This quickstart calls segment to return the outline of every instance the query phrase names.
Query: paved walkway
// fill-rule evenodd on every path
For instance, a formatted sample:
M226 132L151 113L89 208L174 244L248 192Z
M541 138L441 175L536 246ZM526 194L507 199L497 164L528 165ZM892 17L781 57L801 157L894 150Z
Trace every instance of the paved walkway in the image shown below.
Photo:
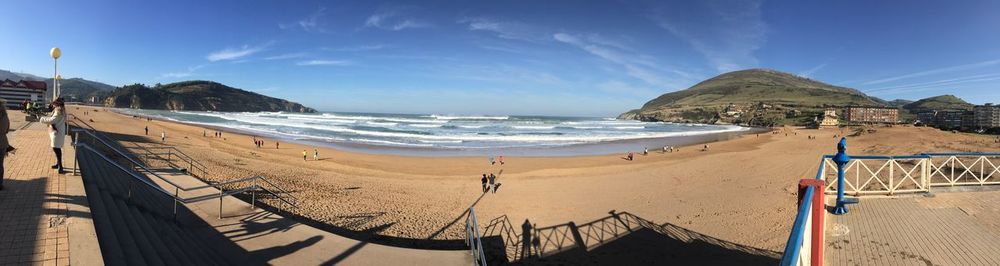
M1000 227L989 223L996 214L996 210L1000 203L1000 192L964 192L938 193L933 197L911 195L895 198L863 198L860 204L850 206L850 212L845 215L828 215L826 259L826 265L1000 265Z
M250 260L275 265L468 265L472 263L468 250L430 250L393 247L355 240L321 230L261 209L251 209L250 204L230 196L223 199L222 219L219 219L220 201L214 199L186 205L193 212L232 242L247 251ZM188 175L161 171L160 175L184 187L195 187L204 185L204 183ZM206 188L187 192L181 192L180 196L185 198L220 194L216 188ZM174 187L152 176L152 180L169 191L173 191Z
M4 188L0 193L0 264L6 265L19 264L69 265L70 253L68 231L69 204L80 198L71 199L66 189L66 176L58 174L48 166L54 164L54 157L50 147L46 124L33 123L24 128L8 134L12 146L17 148L16 153L6 158ZM73 148L68 146L63 149L64 167L72 167L74 153ZM11 117L16 120L21 117Z

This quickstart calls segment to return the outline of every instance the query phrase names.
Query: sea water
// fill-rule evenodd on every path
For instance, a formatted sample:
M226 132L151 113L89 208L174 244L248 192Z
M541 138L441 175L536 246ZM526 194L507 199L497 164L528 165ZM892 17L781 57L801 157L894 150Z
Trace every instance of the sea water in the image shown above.
M634 121L609 118L536 116L416 114L394 114L327 112L311 114L279 112L213 112L116 109L122 114L145 116L185 123L228 129L250 134L311 143L324 143L339 147L378 153L397 153L410 154L417 153L465 155L471 154L502 153L529 155L567 155L612 153L629 147L621 143L637 143L633 150L641 150L639 144L651 149L660 148L659 143L672 143L660 140L680 137L740 132L749 129L737 126Z

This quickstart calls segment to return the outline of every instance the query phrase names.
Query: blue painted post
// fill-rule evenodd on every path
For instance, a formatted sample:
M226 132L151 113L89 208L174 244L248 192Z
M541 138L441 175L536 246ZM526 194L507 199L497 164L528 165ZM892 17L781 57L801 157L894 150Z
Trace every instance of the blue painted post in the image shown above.
M846 138L842 138L837 146L838 152L832 159L836 164L838 168L837 170L838 180L836 205L833 211L834 215L839 215L846 214L848 211L844 197L844 186L845 180L844 173L846 164L849 162L850 158L846 153Z

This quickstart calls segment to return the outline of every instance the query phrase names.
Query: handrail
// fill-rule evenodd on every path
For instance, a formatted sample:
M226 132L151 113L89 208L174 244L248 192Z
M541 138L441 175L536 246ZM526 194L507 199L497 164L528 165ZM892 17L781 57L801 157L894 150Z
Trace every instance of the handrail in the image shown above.
M187 157L187 162L193 166L196 162L200 166L199 170L204 174L202 175L207 175L207 167L203 164L194 160L188 155L184 153L175 147L166 147L171 148ZM91 130L98 133L100 132L94 128L94 127L74 114L67 114L70 116L76 121L78 121ZM136 144L132 145L147 151L145 152L152 154L152 152L147 147ZM96 138L105 138L110 140L107 141L111 141L110 138L103 135L103 134L93 136ZM157 155L158 159L166 161L169 163L169 156L166 160L162 157Z
M174 213L176 217L177 211L176 204L181 203L186 204L190 204L203 201L215 199L220 199L220 210L219 214L221 219L223 205L221 199L228 196L244 193L249 191L254 192L261 190L278 198L293 206L296 205L285 200L280 196L266 189L263 189L255 184L251 186L226 191L222 188L218 188L221 192L218 194L209 194L187 198L180 197L176 191L172 194L158 185L152 183L142 176L135 172L127 169L123 166L108 157L88 144L84 143L76 143L77 151L80 151L80 148L91 151L99 157L143 184L160 193L172 198L175 202ZM175 186L176 189L180 189L180 187ZM262 178L258 176L254 178ZM131 191L128 192L131 196ZM252 201L252 206L254 206Z
M279 192L284 194L286 196L292 198L295 203L293 204L285 200L287 204L288 203L294 206L297 206L298 200L298 198L292 195L286 190L285 190L279 186L276 185L269 180L265 178L261 178L260 180L261 180L273 187L280 191ZM278 197L281 198L283 197Z
M81 129L73 131L77 132L83 132L87 134L92 136L106 146L114 151L119 155L123 157L133 164L137 166L146 172L160 179L181 190L186 191L192 190L191 189L183 187L161 176L155 172L148 168L143 164L138 162L123 152L113 146L90 131L85 129ZM82 144L87 145L84 143L79 143L79 140L77 140L78 145Z
M985 153L965 152L959 152L955 153L922 153L919 155L924 155L932 157L945 156L1000 156L1000 153Z
M469 246L474 265L486 266L487 265L485 256L482 247L481 236L478 229L478 223L473 206L468 209L469 214L466 219L466 230L467 236L466 241Z
M151 183L141 176L133 171L130 171L106 156L89 145L85 143L78 143L76 147L82 147L93 152L97 155L102 159L110 163L117 168L150 187L157 191L158 191L177 200L184 202L182 198L172 195L161 187L157 185Z
M800 254L807 229L807 221L810 214L813 196L816 187L810 186L806 188L805 193L799 206L795 221L792 228L792 231L786 244L784 252L779 265L785 266L796 265L799 261Z
M267 193L270 194L293 207L297 207L298 199L291 195L281 188L262 176L255 176L218 183L211 183L207 185L191 187L184 187L158 174L150 169L144 164L139 162L124 152L110 144L108 140L103 139L98 131L87 124L92 129L80 128L73 129L73 132L83 132L98 140L99 142L130 162L133 165L169 184L175 188L175 199L186 204L190 202L178 197L179 191L186 191L184 192L212 187L221 191L220 195L212 198L219 198L230 195L237 194L252 190L253 191L262 190ZM250 181L255 181L252 187L237 189L225 194L225 189L219 186ZM256 180L261 180L284 193L285 195L279 195L268 189L263 189L257 184ZM83 145L92 150L97 151L92 147L76 139L77 145ZM251 204L255 207L255 195L252 195ZM286 196L294 198L294 203L284 198ZM96 152L101 156L107 158L102 153ZM221 216L221 201L220 203L220 218ZM116 162L116 166L121 167ZM205 200L200 198L198 201Z

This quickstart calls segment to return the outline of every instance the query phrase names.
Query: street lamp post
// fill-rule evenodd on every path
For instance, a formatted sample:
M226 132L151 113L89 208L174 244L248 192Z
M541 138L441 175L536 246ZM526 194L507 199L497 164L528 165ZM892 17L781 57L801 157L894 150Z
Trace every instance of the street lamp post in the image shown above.
M54 74L53 79L54 77L53 86L53 96L52 100L56 99L58 96L58 82L59 78L57 64L58 58L61 57L61 50L57 47L55 47L50 50L50 54L51 56L54 60Z
M56 97L57 99L60 95L61 97L61 89L60 85L61 79L61 75L57 74L54 81L54 88Z

